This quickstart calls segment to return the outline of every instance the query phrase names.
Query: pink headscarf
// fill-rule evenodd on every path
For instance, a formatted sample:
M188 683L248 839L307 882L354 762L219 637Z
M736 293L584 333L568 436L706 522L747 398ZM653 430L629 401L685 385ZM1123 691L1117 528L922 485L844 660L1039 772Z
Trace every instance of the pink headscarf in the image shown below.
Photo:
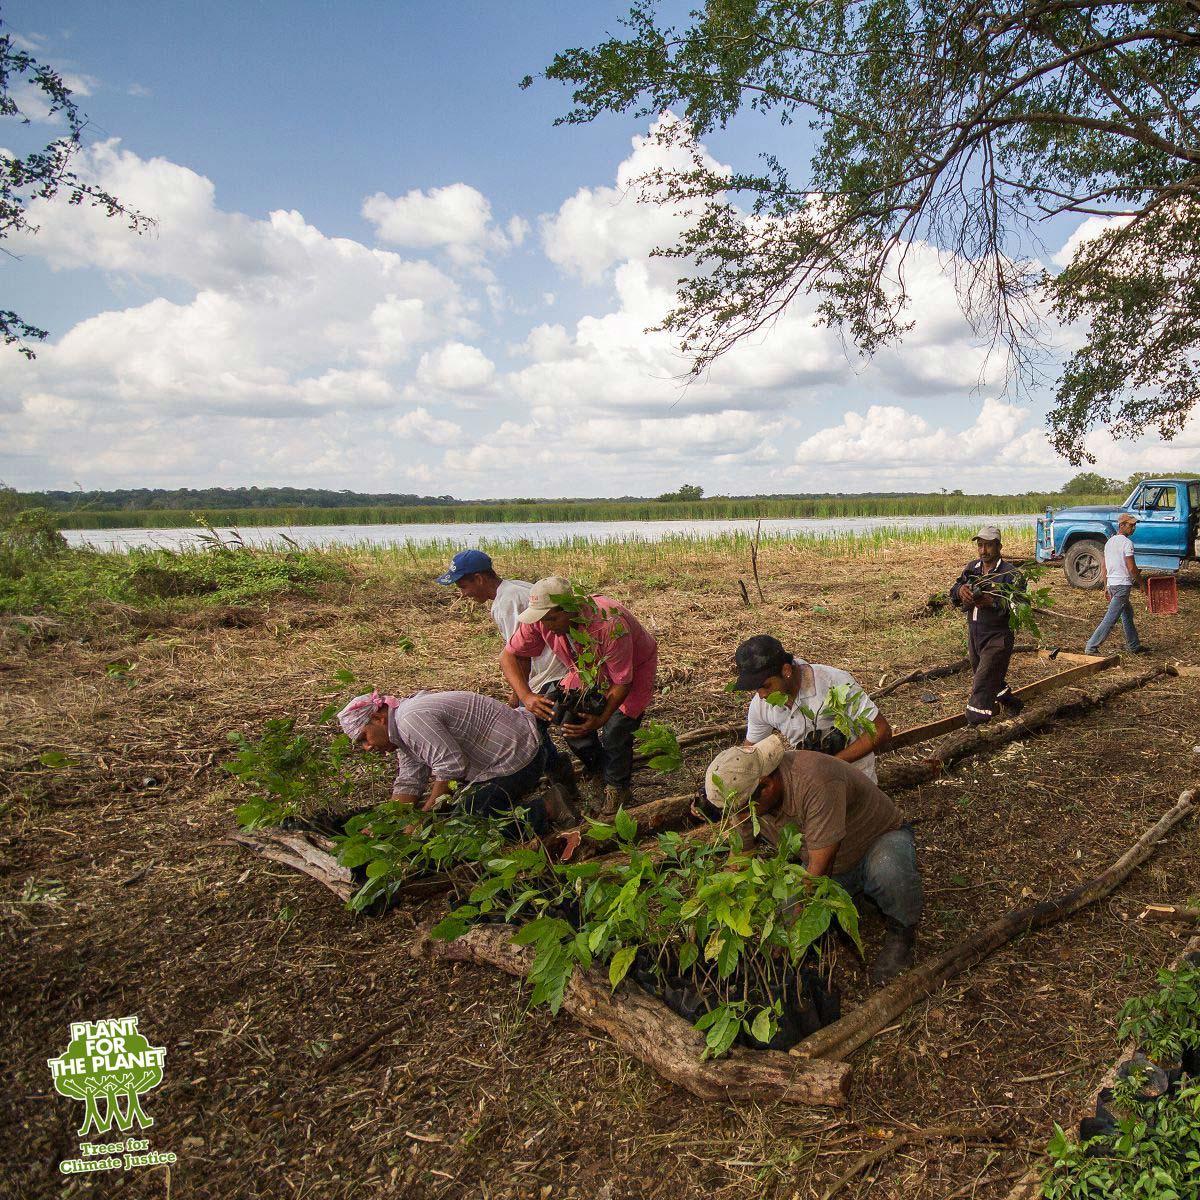
M390 710L395 709L401 702L400 698L374 692L358 696L353 699L337 714L337 718L344 732L352 741L357 742L373 716L382 707L386 707Z

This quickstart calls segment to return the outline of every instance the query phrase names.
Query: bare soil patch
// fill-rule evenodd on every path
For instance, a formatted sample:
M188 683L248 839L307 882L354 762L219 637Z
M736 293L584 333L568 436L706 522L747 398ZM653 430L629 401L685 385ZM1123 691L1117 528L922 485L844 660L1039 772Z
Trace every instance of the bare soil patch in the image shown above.
M56 1162L74 1149L79 1106L55 1094L45 1061L65 1046L68 1021L137 1014L150 1041L167 1048L165 1082L146 1099L154 1145L180 1154L168 1184L173 1197L606 1197L816 1197L890 1130L946 1124L1009 1130L1016 1147L917 1142L845 1188L843 1197L996 1200L1094 1085L1113 1056L1116 1009L1176 952L1177 931L1134 920L1144 903L1185 901L1200 889L1200 831L1188 824L1117 895L1058 928L1018 940L914 1009L858 1053L850 1108L835 1111L702 1105L566 1018L528 1009L518 982L479 967L414 961L404 950L427 905L373 920L352 917L317 883L226 843L237 793L220 768L231 730L254 735L267 717L314 712L337 693L336 669L401 692L422 686L471 688L503 695L488 613L456 600L412 564L372 557L350 565L356 581L315 601L284 600L238 614L56 636L11 644L0 680L0 936L4 963L0 991L11 1082L0 1100L0 1195L164 1197L164 1170L64 1179ZM1200 694L1195 678L1164 678L1052 733L970 761L900 799L916 826L929 899L919 953L933 954L1008 907L1059 892L1104 868L1197 779ZM780 543L763 551L766 603L744 608L734 580L749 566L721 553L660 555L651 567L595 555L556 558L631 605L661 639L660 689L652 713L680 730L737 716L741 704L725 692L733 646L748 633L772 632L810 658L851 669L865 687L964 652L962 617L925 606L958 572L969 551L899 542L870 556L836 558ZM1137 616L1145 640L1170 658L1199 663L1200 582L1184 576L1179 617ZM966 675L908 685L883 703L896 729L961 710ZM1058 575L1049 577L1061 609L1090 623L1048 617L1042 644L1079 649L1102 608L1100 596L1070 591ZM399 1019L401 1026L352 1063L325 1074L323 1059ZM509 574L533 578L551 566L544 552L526 551L498 564ZM1056 668L1030 656L1016 658L1013 683L1026 683ZM851 997L863 986L860 969L844 954L837 968ZM639 800L683 789L638 775ZM685 786L699 780L707 751L688 753ZM45 752L60 751L69 766L42 766Z

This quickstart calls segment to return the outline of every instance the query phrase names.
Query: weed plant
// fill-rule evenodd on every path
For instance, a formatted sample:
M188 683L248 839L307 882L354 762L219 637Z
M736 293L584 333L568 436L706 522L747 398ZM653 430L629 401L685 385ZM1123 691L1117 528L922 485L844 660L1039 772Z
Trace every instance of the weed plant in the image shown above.
M376 757L355 752L351 739L341 732L327 742L297 731L295 717L267 720L260 738L251 739L235 731L227 736L237 751L235 757L221 765L249 791L249 796L235 811L240 826L250 829L279 825L292 818L345 811L352 797L382 779L387 766ZM318 716L318 726L327 723L338 708L332 704Z
M492 859L467 900L434 928L433 936L454 941L479 920L524 920L512 937L515 944L531 947L531 1004L545 1003L557 1013L574 970L604 964L614 990L637 962L661 990L688 985L703 1001L704 1010L694 1024L705 1034L705 1057L725 1054L740 1034L765 1044L778 1033L788 977L835 921L858 944L857 912L849 895L831 879L813 877L795 860L800 838L787 830L772 858L760 858L745 852L737 832L727 829L715 842L699 843L674 832L659 834L653 853L637 845L637 822L620 809L611 825L593 824L588 835L600 843L613 843L616 854L573 864L551 863L542 845L517 847Z
M1144 1053L1157 1062L1165 1065L1178 1062L1185 1051L1200 1049L1200 966L1185 960L1176 970L1159 970L1157 977L1158 986L1155 991L1129 1000L1120 1011L1118 1035L1122 1040L1133 1039Z
M1191 1080L1163 1095L1146 1099L1137 1093L1142 1083L1136 1074L1119 1084L1109 1105L1115 1116L1115 1131L1076 1143L1058 1125L1047 1149L1051 1164L1043 1181L1041 1194L1048 1200L1191 1200L1200 1195L1200 1080Z
M6 538L0 553L0 611L24 614L49 613L82 617L115 604L138 609L195 604L240 605L257 603L285 594L312 595L321 584L346 580L345 568L334 558L304 551L201 549L178 551L148 549L119 553L61 547L50 551L12 547Z
M1104 1106L1112 1118L1112 1130L1075 1142L1057 1124L1047 1150L1050 1162L1041 1185L1045 1200L1190 1200L1200 1195L1200 1078L1185 1073L1161 1095L1148 1095L1144 1087L1146 1071L1131 1071L1117 1083ZM1119 1015L1118 1037L1133 1040L1148 1057L1162 1065L1170 1065L1200 1048L1200 966L1186 959L1177 969L1159 971L1156 990L1126 1002Z

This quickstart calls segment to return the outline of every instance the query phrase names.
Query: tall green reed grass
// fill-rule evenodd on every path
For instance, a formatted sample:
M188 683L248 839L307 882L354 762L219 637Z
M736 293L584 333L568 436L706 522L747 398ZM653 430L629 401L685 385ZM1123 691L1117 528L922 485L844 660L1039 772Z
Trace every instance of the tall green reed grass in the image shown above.
M802 499L715 499L690 502L555 501L509 502L440 506L238 509L217 509L200 512L161 509L138 511L85 510L54 514L55 522L63 529L164 528L191 526L199 515L220 528L299 525L416 524L680 520L782 518L803 519L939 515L943 516L1032 513L1067 504L1120 503L1125 496L1064 497L1059 494L998 495L921 494L898 497L843 496Z

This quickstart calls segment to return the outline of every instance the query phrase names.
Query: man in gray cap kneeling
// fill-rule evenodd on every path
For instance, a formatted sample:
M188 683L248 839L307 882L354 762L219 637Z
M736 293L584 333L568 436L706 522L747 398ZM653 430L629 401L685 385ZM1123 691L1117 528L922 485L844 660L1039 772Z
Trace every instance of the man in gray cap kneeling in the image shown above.
M775 846L784 827L794 826L803 837L802 863L812 876L830 876L856 898L863 894L875 903L885 918L886 934L870 971L872 983L883 985L912 964L917 930L923 908L923 886L917 869L913 833L890 798L858 769L834 757L814 751L792 751L777 733L750 748L734 747L715 757L706 774L705 789L709 803L720 810L730 805L735 811L753 802L758 817L761 839Z
M1001 534L996 526L983 526L974 537L980 557L966 566L949 591L950 602L967 616L969 658L974 673L972 691L966 707L966 719L969 724L982 724L992 719L998 702L1014 715L1022 710L1023 702L1013 695L1006 678L1014 643L1014 635L1009 623L1012 604L1003 592L1025 589L1025 582L1016 565L1001 558Z

